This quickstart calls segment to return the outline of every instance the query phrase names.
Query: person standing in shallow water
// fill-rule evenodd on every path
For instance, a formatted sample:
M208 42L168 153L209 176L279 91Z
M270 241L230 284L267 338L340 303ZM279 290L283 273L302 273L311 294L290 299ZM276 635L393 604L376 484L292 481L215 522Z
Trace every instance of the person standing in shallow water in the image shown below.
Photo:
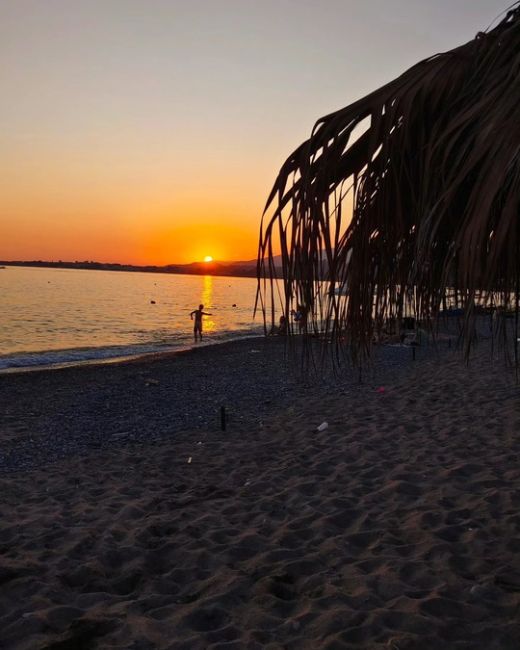
M203 312L204 304L200 304L198 309L191 312L190 315L192 321L195 314L194 331L194 337L196 343L199 338L200 342L202 339L202 318L205 314L205 316L211 316L212 314Z

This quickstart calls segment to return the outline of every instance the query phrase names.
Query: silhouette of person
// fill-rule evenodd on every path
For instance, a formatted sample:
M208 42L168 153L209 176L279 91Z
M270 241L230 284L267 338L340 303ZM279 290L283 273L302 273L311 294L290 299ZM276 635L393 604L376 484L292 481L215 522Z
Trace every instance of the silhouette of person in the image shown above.
M307 320L307 311L303 305L297 304L297 310L291 310L291 314L293 317L294 322L298 324L299 334L306 330Z
M196 343L199 336L199 340L202 341L202 318L204 315L211 316L212 314L203 311L205 305L200 304L198 309L194 310L189 314L192 321L195 314L194 331L194 337Z
M279 321L278 327L276 327L273 323L273 325L270 332L269 331L269 335L285 335L287 332L287 321L285 316L281 314Z

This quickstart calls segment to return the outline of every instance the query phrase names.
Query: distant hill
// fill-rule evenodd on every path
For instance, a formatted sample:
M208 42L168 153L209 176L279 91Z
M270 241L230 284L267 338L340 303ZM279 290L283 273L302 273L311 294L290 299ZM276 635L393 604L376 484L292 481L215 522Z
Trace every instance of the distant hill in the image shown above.
M64 268L92 270L162 273L246 277L256 277L257 261L256 260L223 262L218 261L206 262L195 262L188 264L173 264L162 266L149 265L145 266L98 262L94 261L44 261L40 260L22 261L0 261L0 266L20 266L54 268ZM279 257L274 260L279 261Z

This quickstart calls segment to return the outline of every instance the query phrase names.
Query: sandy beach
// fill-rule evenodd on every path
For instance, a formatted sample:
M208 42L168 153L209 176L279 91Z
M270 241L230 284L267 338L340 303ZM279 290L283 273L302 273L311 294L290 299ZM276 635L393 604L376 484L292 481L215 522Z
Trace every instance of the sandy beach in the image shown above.
M9 650L126 648L139 649L370 649L412 650L466 648L507 650L520 648L520 403L514 374L482 344L466 367L455 348L437 354L418 349L415 363L408 347L381 347L378 363L363 376L304 380L284 359L282 341L261 339L228 344L179 355L119 364L0 376L0 646ZM220 406L228 415L226 432L220 430Z

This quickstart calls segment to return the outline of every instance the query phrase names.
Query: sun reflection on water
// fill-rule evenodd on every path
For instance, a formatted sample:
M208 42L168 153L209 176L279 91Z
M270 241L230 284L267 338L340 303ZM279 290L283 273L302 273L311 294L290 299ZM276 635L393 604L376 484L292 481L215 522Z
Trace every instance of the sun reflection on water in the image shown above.
M201 296L201 302L204 306L204 312L212 312L213 304L213 278L210 274L203 277L203 284ZM215 323L212 316L204 316L203 331L208 332L213 332L215 329Z

